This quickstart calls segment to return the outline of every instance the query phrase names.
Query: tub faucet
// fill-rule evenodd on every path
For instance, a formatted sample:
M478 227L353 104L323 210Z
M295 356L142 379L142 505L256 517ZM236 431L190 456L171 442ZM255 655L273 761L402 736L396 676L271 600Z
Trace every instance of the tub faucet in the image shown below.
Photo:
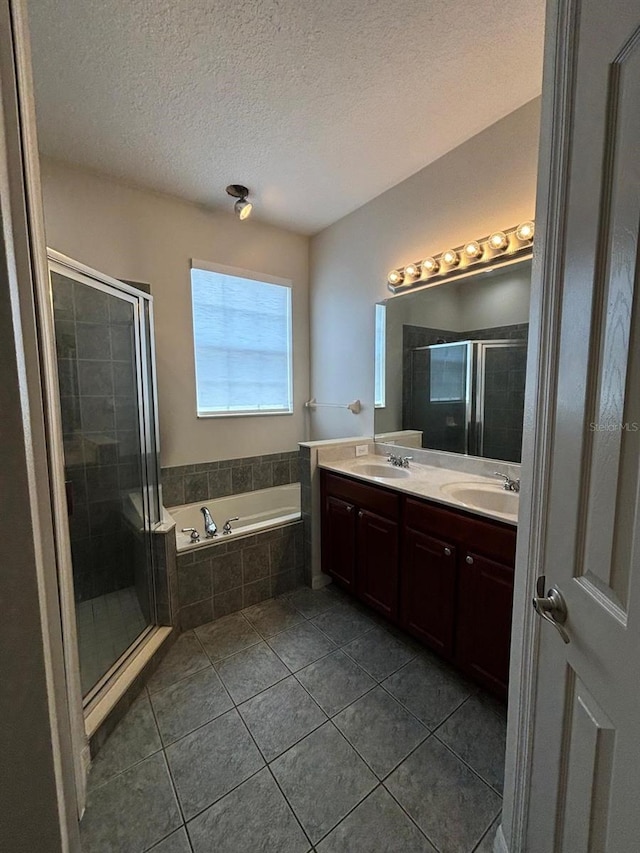
M204 517L204 525L206 538L213 538L217 536L217 526L215 522L212 517L208 507L204 506L200 509Z
M234 517L226 520L223 526L223 535L227 535L233 532L231 526L231 522L239 520L239 517Z
M195 543L200 541L200 536L196 528L183 528L180 530L184 533L190 533L190 540Z
M494 476L498 477L504 480L503 488L508 491L519 493L520 489L520 478L513 479L506 475L499 472L494 472Z

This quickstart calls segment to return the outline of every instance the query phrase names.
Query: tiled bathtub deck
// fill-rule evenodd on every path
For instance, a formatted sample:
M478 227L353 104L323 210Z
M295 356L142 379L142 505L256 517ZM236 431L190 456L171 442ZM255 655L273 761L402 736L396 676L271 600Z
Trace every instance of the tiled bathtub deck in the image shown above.
M96 759L90 776L88 806L81 826L84 853L304 853L490 853L500 811L505 729L504 710L404 635L390 629L331 587L323 591L299 590L283 598L271 600L183 634Z

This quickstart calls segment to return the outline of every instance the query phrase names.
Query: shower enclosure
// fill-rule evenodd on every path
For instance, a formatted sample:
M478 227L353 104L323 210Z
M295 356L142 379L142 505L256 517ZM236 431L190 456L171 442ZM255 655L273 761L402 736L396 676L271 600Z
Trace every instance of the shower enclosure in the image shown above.
M81 685L85 708L135 647L142 642L157 622L152 530L161 518L157 447L157 424L152 337L152 300L150 295L84 267L52 251L49 260L64 450L64 459Z
M481 456L506 461L519 462L521 454L523 409L526 366L526 343L518 340L468 340L418 347L411 351L411 364L408 413L403 428L422 430L423 446L438 450Z

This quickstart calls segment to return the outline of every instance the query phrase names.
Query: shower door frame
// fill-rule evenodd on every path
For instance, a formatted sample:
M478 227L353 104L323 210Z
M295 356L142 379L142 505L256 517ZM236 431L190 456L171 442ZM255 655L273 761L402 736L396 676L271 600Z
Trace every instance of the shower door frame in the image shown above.
M484 436L485 375L486 359L486 350L490 348L524 347L526 352L527 342L520 339L483 339L472 342L474 351L474 366L476 378L473 405L473 418L475 427L473 437L473 447L469 444L469 453L484 458L491 458L484 455Z
M148 545L151 574L151 605L153 624L149 625L111 667L84 698L81 687L72 561L65 490L65 460L60 413L60 404L56 355L52 292L50 273L54 271L81 283L89 279L91 283L87 285L112 295L114 290L134 307L135 347L137 394L143 476L147 484L143 493L143 514L149 519L149 482L154 480L158 485L157 519L150 529L162 521L162 507L160 493L158 404L156 384L153 380L148 388L143 384L142 353L148 358L152 379L156 378L153 317L153 311L145 312L148 329L141 314L144 305L153 306L152 296L77 261L53 249L47 248L47 273L49 277L49 309L46 320L48 357L46 361L45 380L51 405L55 412L47 412L53 435L49 446L54 470L57 474L55 516L56 540L59 570L58 575L64 654L78 792L78 812L82 813L86 796L86 778L90 762L88 740L108 711L108 693L115 678L126 669L127 665L158 632L166 633L167 629L157 626L153 548ZM148 440L155 435L157 454L146 453ZM89 727L86 722L91 713L93 722Z

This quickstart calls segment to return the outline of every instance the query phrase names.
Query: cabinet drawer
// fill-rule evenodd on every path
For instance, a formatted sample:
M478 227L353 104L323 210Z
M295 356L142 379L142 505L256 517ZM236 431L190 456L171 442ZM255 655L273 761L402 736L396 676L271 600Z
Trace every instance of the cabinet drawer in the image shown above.
M381 487L368 485L361 482L327 472L322 470L322 483L325 494L334 496L354 504L359 507L390 519L398 520L400 512L400 494L390 492Z
M443 539L452 540L479 553L503 563L513 566L515 559L516 531L513 527L496 522L483 520L475 516L425 502L407 498L405 504L405 525L409 528Z

